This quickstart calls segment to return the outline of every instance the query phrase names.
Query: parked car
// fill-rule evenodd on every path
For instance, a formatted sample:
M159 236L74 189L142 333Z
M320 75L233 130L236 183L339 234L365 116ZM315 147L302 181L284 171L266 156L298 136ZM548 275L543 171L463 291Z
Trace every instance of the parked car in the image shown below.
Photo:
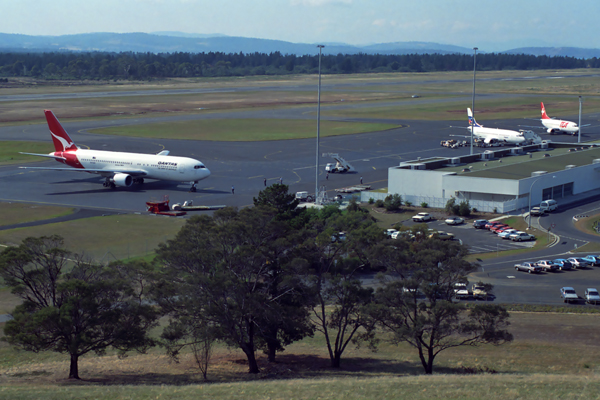
M506 224L498 224L490 228L490 231L494 233L498 233L503 230L506 229L510 229L510 227Z
M487 299L487 295L488 295L484 287L485 286L482 286L478 283L474 283L472 286L472 293L474 298L477 299L483 299L483 300Z
M555 211L558 207L558 205L556 201L552 199L550 199L541 202L539 208L540 206L540 209L550 212Z
M561 296L563 299L565 303L573 301L578 301L579 298L575 291L572 287L562 287L560 290Z
M586 302L590 304L598 304L600 301L600 295L597 289L593 288L587 288L585 291L584 297Z
M594 255L589 255L583 258L589 265L598 266L600 265L600 256Z
M502 224L502 222L498 221L490 221L485 225L485 229L487 229L489 230L495 226L499 224Z
M524 271L530 273L540 273L543 269L535 264L537 263L531 262L524 262L519 264L515 264L514 266L517 271Z
M424 222L432 220L432 218L430 214L425 212L421 212L411 218L415 222Z
M541 267L544 271L549 272L555 272L559 270L559 266L554 263L553 261L547 260L541 260L537 262L537 265Z
M480 220L475 220L473 223L473 227L476 229L481 229L485 228L485 226L488 222L487 220L483 219L478 219Z
M571 257L567 259L572 265L575 268L584 268L588 266L589 265L587 261L580 257Z
M509 238L513 241L524 241L535 240L535 236L534 236L522 231L520 231L510 235Z
M506 229L499 233L498 232L498 237L502 238L503 239L510 239L510 235L518 232L518 230L510 228L511 229Z
M564 259L556 259L551 262L555 263L558 266L561 271L564 270L571 270L573 267L571 263L568 260Z
M533 207L532 209L531 207L530 214L532 216L542 216L546 214L547 212L547 210L546 209L542 209L539 207Z
M393 237L394 233L398 232L398 230L393 228L386 229L385 234L389 237L395 238Z
M445 220L445 222L446 224L451 225L458 225L464 223L464 219L460 217L450 217Z
M429 235L429 238L437 238L441 240L453 240L454 238L454 234L442 231L436 231L438 232L434 232Z
M467 287L466 283L459 282L461 283L455 283L454 288L454 290L455 298L460 299L464 299L469 298L470 294Z

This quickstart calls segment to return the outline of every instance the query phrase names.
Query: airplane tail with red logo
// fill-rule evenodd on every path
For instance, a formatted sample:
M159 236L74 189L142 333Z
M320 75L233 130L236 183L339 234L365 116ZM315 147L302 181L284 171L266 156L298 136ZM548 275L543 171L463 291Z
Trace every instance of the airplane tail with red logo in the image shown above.
M541 103L541 111L542 119L551 119L546 113L545 107L542 101Z
M44 110L47 121L51 134L56 152L65 152L77 150L77 147L62 126L54 114L51 110Z

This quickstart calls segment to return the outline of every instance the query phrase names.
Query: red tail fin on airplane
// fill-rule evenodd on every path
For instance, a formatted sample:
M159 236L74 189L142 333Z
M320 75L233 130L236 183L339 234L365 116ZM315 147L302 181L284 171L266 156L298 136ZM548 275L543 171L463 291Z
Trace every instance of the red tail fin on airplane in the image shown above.
M546 113L545 107L542 101L541 103L541 111L542 119L550 119Z
M77 147L62 126L52 111L48 110L44 110L44 111L54 144L55 150L58 152L72 151L77 149Z

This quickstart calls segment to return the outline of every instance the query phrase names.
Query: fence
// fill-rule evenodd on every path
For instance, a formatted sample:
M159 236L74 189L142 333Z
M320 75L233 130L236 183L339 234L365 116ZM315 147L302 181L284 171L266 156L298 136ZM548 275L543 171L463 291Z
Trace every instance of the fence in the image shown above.
M500 202L477 200L469 200L470 207L479 210L477 211L487 212L506 213L520 209L528 209L527 197L523 199L514 199L504 202ZM419 206L423 203L427 203L427 207L438 208L445 208L449 198L444 198L425 196L407 195L403 195L402 198L403 203L409 202L415 206ZM371 199L376 200L384 200L390 193L372 192L361 192L361 202L367 202ZM457 202L459 203L465 199L457 198Z

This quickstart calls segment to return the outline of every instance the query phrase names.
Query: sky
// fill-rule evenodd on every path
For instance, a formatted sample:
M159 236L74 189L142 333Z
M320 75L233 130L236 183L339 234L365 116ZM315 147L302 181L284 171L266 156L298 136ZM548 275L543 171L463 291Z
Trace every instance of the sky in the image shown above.
M295 0L0 0L0 8L3 17L0 32L33 35L58 35L99 32L111 32L115 33L173 31L281 40L297 43L344 43L354 45L411 41L432 42L468 47L479 47L481 51L499 51L517 47L536 46L600 48L600 0L579 0L573 3L562 0Z

